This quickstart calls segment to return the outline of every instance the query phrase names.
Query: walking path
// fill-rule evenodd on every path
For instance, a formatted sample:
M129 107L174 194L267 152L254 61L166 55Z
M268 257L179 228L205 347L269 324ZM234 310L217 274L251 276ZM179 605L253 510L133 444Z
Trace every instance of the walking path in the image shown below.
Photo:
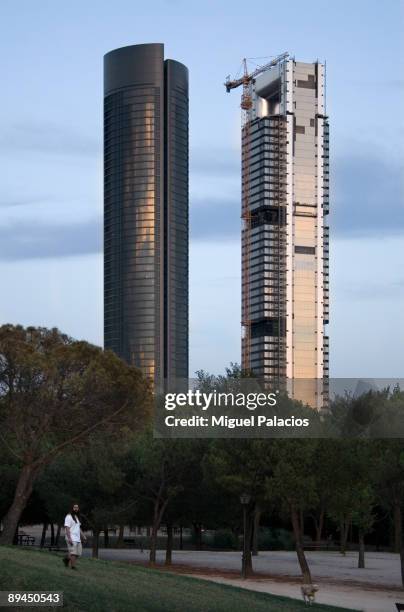
M404 603L404 593L395 593L390 590L368 589L362 586L341 586L321 581L317 583L320 588L316 596L316 602L319 603L349 608L366 612L396 612L395 602ZM205 579L234 586L272 594L294 598L301 599L300 584L287 581L281 582L273 580L263 579L251 579L244 581L241 579L231 579L211 576L197 575L200 579Z
M371 552L366 554L366 569L357 569L357 553L348 553L345 557L336 552L311 551L306 553L314 581L320 589L316 597L317 602L371 612L396 612L395 602L404 603L404 592L401 587L401 580L399 556L391 553L379 553ZM301 599L300 586L300 570L294 551L265 551L253 558L255 576L243 581L239 576L241 560L239 552L191 551L173 551L171 570L189 574L205 579L254 590ZM99 554L102 559L116 560L145 564L148 560L148 551L125 549L100 549ZM165 551L157 551L157 564L164 564ZM91 554L86 549L85 554Z

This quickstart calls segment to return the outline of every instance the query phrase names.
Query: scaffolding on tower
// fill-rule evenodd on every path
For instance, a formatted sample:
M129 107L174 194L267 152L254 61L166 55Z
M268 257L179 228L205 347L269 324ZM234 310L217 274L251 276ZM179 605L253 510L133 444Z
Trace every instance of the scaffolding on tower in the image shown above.
M248 72L247 58L243 58L243 75L239 78L231 80L228 76L225 82L226 91L229 92L233 89L243 86L240 105L242 113L242 197L241 209L242 229L242 260L241 264L242 288L241 322L242 332L242 370L248 373L251 369L251 348L250 285L251 249L251 212L249 200L250 196L250 174L251 170L250 157L251 148L250 131L253 104L252 87L255 77L287 58L289 54L285 52L264 65L257 68L252 72Z

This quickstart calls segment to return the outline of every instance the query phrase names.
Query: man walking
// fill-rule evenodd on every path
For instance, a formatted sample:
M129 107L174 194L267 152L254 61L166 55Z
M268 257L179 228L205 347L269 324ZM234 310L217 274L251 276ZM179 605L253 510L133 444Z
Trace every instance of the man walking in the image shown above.
M76 564L77 560L82 554L82 539L86 542L86 537L81 528L81 524L79 514L79 508L78 504L74 504L71 512L66 515L64 524L65 530L65 537L69 555L63 559L63 561L66 567L70 567L72 570L76 570Z

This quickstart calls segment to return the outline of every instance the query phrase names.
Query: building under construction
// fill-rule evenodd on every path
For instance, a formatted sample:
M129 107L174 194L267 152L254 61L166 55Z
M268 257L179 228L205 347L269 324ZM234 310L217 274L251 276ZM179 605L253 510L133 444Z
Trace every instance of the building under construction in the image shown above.
M239 79L225 82L227 90L242 86L241 106L243 110L242 145L242 367L270 381L287 380L292 395L319 409L326 404L328 371L329 349L326 328L329 318L328 275L328 250L329 231L325 221L329 208L329 130L325 107L325 66L319 62L307 63L297 62L286 53L250 73L245 60L243 74Z

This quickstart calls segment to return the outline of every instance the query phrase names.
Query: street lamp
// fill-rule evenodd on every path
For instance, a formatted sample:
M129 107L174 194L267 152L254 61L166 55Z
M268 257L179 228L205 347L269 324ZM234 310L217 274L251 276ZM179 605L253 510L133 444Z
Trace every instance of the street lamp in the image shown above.
M249 504L251 499L251 495L247 493L240 494L240 502L243 508L243 543L242 566L242 576L244 580L247 576L247 516L247 508Z

